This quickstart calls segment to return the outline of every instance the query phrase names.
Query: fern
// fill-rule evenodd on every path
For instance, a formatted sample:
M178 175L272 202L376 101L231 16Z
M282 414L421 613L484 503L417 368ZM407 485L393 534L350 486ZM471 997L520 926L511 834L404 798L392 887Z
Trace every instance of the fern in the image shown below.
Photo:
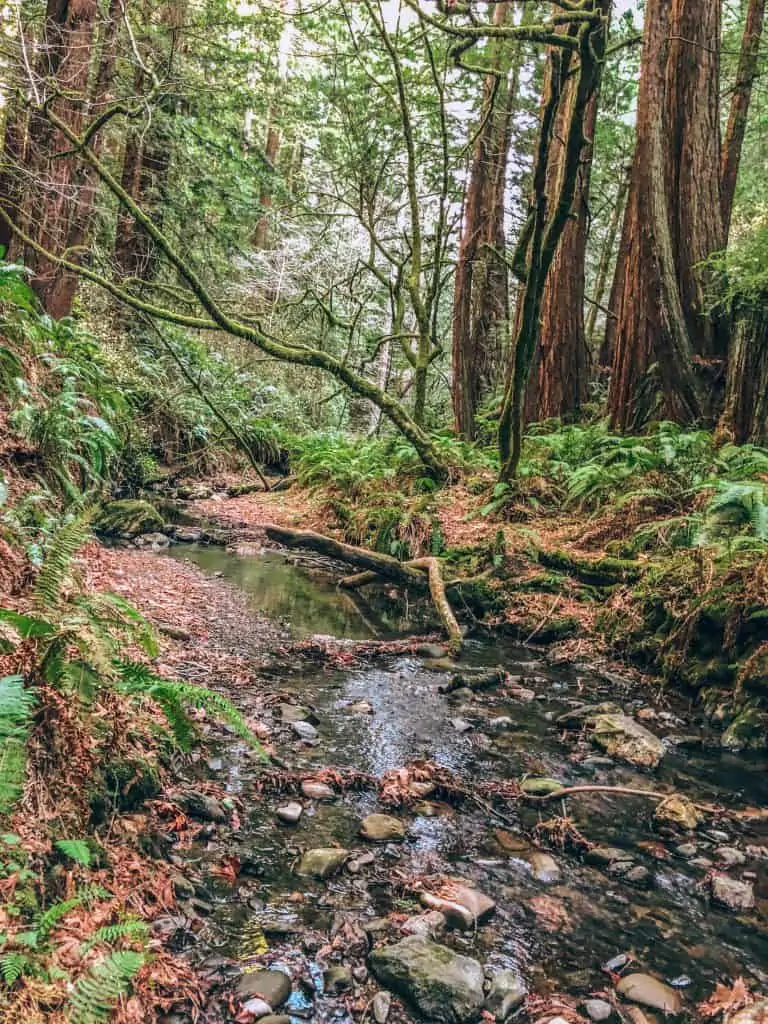
M256 737L248 727L242 715L230 701L215 691L196 685L158 677L145 666L136 662L122 661L117 664L119 680L116 686L123 691L130 694L147 696L156 702L163 710L176 739L182 747L188 746L192 733L191 726L184 710L185 707L202 708L229 725L238 736L250 744L266 759L264 751Z
M33 594L34 605L38 610L58 607L61 603L63 587L69 573L74 556L87 540L90 534L90 523L93 513L89 510L66 523L59 529L52 540L36 582Z
M145 942L149 937L149 928L145 922L137 918L129 918L116 924L101 927L80 946L80 954L83 955L99 944L103 944L111 946L124 940L133 942L138 941Z
M78 839L62 839L55 842L56 848L76 863L84 867L89 867L91 863L92 857L91 851L86 841Z
M36 931L38 938L44 937L50 933L62 919L74 909L79 906L97 899L109 898L110 894L102 888L97 886L91 886L82 890L72 897L54 904L39 916L36 927Z
M0 679L0 815L7 814L20 795L24 783L26 763L26 741L31 723L35 700L33 694L24 687L24 682L22 676L10 676Z
M114 952L91 967L88 973L77 980L70 998L69 1024L99 1024L108 1020L119 999L130 989L131 983L144 964L146 959L143 953L127 950Z
M30 969L31 965L31 961L27 954L16 951L10 951L0 955L0 974L5 984L9 987L13 985L20 977Z

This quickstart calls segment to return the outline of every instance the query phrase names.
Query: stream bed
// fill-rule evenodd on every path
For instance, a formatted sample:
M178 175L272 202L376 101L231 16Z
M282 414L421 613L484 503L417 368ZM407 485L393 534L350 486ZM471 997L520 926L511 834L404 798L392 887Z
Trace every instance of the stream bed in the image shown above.
M768 821L757 812L768 805L768 764L764 758L728 753L691 709L676 698L582 664L552 664L536 649L469 639L459 667L469 671L500 666L509 674L503 685L481 692L440 693L455 669L428 650L331 669L277 656L256 684L227 695L244 711L269 724L273 744L287 770L352 769L378 777L422 758L452 771L468 788L530 777L555 779L567 786L594 784L678 792L699 804L722 807L691 832L654 819L654 800L594 791L540 806L507 804L501 817L473 801L456 806L429 794L402 811L382 806L374 789L362 787L322 801L291 793L257 794L254 783L265 770L240 741L224 732L214 736L211 755L190 770L190 779L211 778L238 804L239 828L207 826L181 860L196 889L187 904L189 919L174 938L203 972L236 986L242 969L276 968L292 975L292 993L279 1013L306 1020L359 1020L379 988L366 965L370 946L399 941L425 913L417 898L419 885L436 890L446 878L460 880L495 901L495 912L469 930L449 929L436 941L480 963L488 979L512 970L537 998L563 997L574 1008L597 993L615 1008L616 973L647 972L675 988L687 1013L720 982L730 983L741 975L753 991L768 991ZM356 640L393 638L423 631L429 613L386 595L378 602L354 602L337 590L327 567L278 552L178 546L161 556L191 560L206 573L245 593L255 615L265 616L297 640L319 633ZM612 701L663 740L666 750L658 768L649 771L604 755L582 729L565 729L557 720L579 705ZM297 863L307 850L337 847L348 851L346 866L323 881L296 874ZM360 836L361 819L374 811L395 814L405 826L405 841L373 844ZM730 909L712 899L712 873L732 879L753 896L754 906ZM275 812L290 801L303 805L298 824L283 824ZM216 867L235 856L240 870L235 880L220 877ZM394 1003L389 1019L420 1019L407 1003ZM292 720L307 721L317 733L307 740L298 736ZM558 843L566 834L584 837L590 848Z

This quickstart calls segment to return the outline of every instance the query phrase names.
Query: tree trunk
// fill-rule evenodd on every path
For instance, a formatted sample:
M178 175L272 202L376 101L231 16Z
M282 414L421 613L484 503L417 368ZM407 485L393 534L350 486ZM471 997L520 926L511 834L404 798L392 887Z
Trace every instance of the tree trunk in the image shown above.
M263 185L260 194L260 201L261 214L253 234L253 244L256 249L262 250L267 248L269 237L269 211L272 206L272 190L268 185ZM267 167L267 174L270 179L276 172L275 166L281 143L280 133L276 126L277 112L274 108L270 113L271 123L268 129L264 156Z
M718 359L723 351L722 333L706 312L701 262L724 245L719 186L719 130L718 111L720 8L718 0L648 0L645 16L645 31L637 121L637 137L630 188L610 306L617 318L608 323L607 344L613 352L613 372L608 409L614 427L623 430L641 427L655 410L646 393L650 367L657 363L663 397L663 414L688 425L702 419L708 410L697 364L703 359Z
M465 200L464 217L456 271L453 312L453 401L456 430L459 435L470 440L475 438L477 408L484 397L492 393L499 380L503 335L509 316L507 267L503 255L505 247L504 221L506 174L512 117L518 100L521 48L501 39L489 48L488 62L495 72L484 79L479 128L475 141ZM494 9L494 25L503 25L511 20L510 4L502 1ZM522 17L530 19L533 10L528 5Z
M136 128L131 130L126 140L121 181L122 186L134 200L152 219L158 227L162 228L166 189L172 154L171 140L159 125L154 123L146 133ZM151 239L125 210L120 210L118 215L114 259L121 276L148 282L154 279L157 272L159 255ZM163 115L155 111L155 119Z
M718 428L718 438L739 444L750 443L761 445L768 443L768 303L757 303L736 310L729 359L724 410Z
M609 225L601 252L595 284L595 289L587 321L586 331L588 348L594 357L596 347L596 327L598 313L603 305L609 272L624 212L631 173L631 166L628 166L621 182L611 214ZM602 367L610 365L612 356L606 344L608 319L607 318L603 341L599 347L598 365ZM605 317L610 318L613 309L609 306Z
M574 419L586 399L590 360L584 322L586 248L590 224L589 211L589 193L593 153L593 139L596 126L602 71L600 64L592 94L584 114L584 143L576 183L572 214L566 225L546 281L541 308L541 327L537 354L528 387L526 417L529 421L553 418ZM553 203L559 188L565 156L565 141L578 81L570 79L555 125L548 165L547 193ZM612 0L601 0L600 9L603 16L609 18Z
M0 155L0 204L4 212L14 221L19 220L24 196L23 175L26 147L27 117L22 103L14 102L7 112L2 151ZM0 244L7 258L14 237L10 226L4 220L0 225Z
M723 148L721 166L721 191L725 240L729 236L735 192L752 95L753 84L758 74L758 58L765 17L766 0L749 0L740 58L734 90L732 97L728 124Z

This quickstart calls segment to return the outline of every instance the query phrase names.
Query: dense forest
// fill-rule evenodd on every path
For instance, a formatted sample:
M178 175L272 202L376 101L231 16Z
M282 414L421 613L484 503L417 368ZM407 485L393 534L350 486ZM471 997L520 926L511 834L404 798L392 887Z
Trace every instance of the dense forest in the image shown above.
M757 0L0 0L0 1019L10 1024L391 1022L656 1023L667 1015L745 1024L768 1021L768 120L766 0Z

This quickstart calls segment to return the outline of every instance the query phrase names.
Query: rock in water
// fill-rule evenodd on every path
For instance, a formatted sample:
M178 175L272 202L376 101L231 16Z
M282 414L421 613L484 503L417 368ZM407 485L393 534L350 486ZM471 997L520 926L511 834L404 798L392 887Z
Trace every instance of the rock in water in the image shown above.
M682 1008L682 1000L678 992L670 986L650 975L641 973L634 973L625 976L618 983L616 987L617 993L632 1002L670 1014L678 1014Z
M629 716L622 714L602 714L595 717L593 739L610 757L617 757L642 767L656 767L665 753L665 747L660 739Z
M556 779L548 778L526 778L521 783L521 789L526 795L537 796L544 796L558 791L563 788L563 784Z
M749 910L755 908L755 899L754 888L751 882L731 878L725 875L715 874L712 878L712 896L714 901L731 910L738 911Z
M265 1001L271 1011L287 1000L292 990L292 982L290 976L283 971L265 969L246 972L239 979L236 990L238 997L243 1001L257 997Z
M654 813L654 818L659 821L670 823L691 831L697 827L701 820L701 815L693 803L686 798L673 793L659 803Z
M301 788L302 794L309 799L322 800L331 800L335 798L336 794L334 790L327 784L315 781L307 780L302 783Z
M374 997L372 1003L372 1008L374 1019L377 1024L386 1024L390 1012L392 1000L391 994L384 991L380 991Z
M506 1020L514 1010L520 1006L526 997L528 991L526 983L516 971L508 969L501 971L493 977L488 995L485 1004L485 1008L495 1015L497 1021L502 1022Z
M539 852L534 852L529 856L529 860L534 878L538 881L548 884L554 883L560 880L561 876L561 871L559 866L553 857L547 853Z
M411 936L394 945L377 949L370 954L369 960L372 971L380 982L411 1001L425 1017L447 1024L466 1024L479 1018L484 1002L484 977L482 968L476 960L458 954L449 949L418 936Z
M492 914L496 906L495 902L481 892L459 880L450 880L438 893L423 892L420 898L423 905L442 914L450 925L467 930L472 929Z
M297 824L303 814L303 808L301 804L297 802L291 802L278 808L276 812L278 819L287 824Z
M611 1004L604 1000L598 999L587 999L583 1004L585 1010L590 1019L596 1022L601 1022L606 1020L612 1015L613 1011Z
M347 966L343 965L333 965L324 972L323 978L325 991L330 994L337 995L350 990L353 986L353 978L351 969Z
M347 850L339 848L318 848L306 852L301 859L297 869L299 875L314 877L323 880L327 879L340 870L349 855Z
M404 935L417 935L431 939L438 939L446 931L447 921L444 915L438 911L434 910L420 915L409 918L401 925L401 930Z
M299 720L291 723L291 727L296 735L303 740L315 740L318 736L318 732L316 728L308 722L303 720Z
M405 827L400 820L390 815L374 813L369 815L361 822L360 833L362 837L373 842L399 842L405 839Z

